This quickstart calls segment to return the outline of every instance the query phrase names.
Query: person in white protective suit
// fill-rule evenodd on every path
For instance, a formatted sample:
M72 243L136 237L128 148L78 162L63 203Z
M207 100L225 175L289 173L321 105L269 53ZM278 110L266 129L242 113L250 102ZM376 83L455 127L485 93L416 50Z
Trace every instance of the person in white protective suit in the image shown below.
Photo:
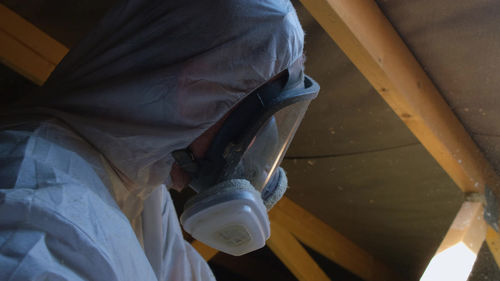
M303 73L303 32L294 9L288 0L145 1L129 0L120 3L109 12L92 32L63 59L41 90L1 111L0 134L0 280L213 280L214 276L206 263L184 239L167 188L182 188L187 185L199 193L186 204L181 220L184 229L194 237L224 252L240 255L264 246L270 230L266 211L282 196L287 185L285 175L279 164L311 99L316 96L320 87Z

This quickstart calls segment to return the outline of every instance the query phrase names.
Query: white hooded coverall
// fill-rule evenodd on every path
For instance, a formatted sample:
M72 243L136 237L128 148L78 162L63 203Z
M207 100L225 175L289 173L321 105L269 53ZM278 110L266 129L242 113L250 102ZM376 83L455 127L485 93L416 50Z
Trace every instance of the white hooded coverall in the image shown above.
M42 89L27 98L0 110L0 280L213 280L214 276L206 263L184 239L167 188L172 183L169 175L173 160L171 151L184 148L216 122L245 96L302 57L304 36L294 9L288 0L212 0L154 1L128 0L120 3L109 12L92 32L64 58Z

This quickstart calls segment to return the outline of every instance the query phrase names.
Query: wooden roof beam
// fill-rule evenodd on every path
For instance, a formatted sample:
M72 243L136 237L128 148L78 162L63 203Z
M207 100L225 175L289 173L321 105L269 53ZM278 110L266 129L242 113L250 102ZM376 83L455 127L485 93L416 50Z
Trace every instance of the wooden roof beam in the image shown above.
M1 62L38 85L43 85L56 66L68 52L68 48L63 45L0 3L0 62Z
M472 269L482 244L486 236L487 226L484 220L482 219L483 211L482 203L478 202L464 202L445 237L434 256L431 260L420 281L438 281L443 280L466 281Z
M497 186L500 182L493 169L440 94L434 85L393 27L373 0L300 0L306 8L389 105L460 188L465 192L482 192L486 184L498 191Z
M498 202L500 197L500 179L484 156L413 55L377 5L374 0L300 0L305 7L382 97L463 192L484 194L486 185L492 189ZM500 247L492 247L493 243L487 243L496 258L500 256ZM489 231L491 239L487 242L495 240L493 233Z
M191 243L191 247L192 245L198 253L207 261L211 260L218 252L218 250L214 249L207 245L197 240L193 240Z
M368 253L307 211L289 199L284 196L273 208L269 214L271 222L271 236L267 244L276 255L291 271L299 280L316 280L305 277L307 272L313 272L315 277L322 278L323 274L318 271L318 266L312 265L313 260L296 240L297 239L325 257L365 280L370 281L379 281L402 280L399 276ZM218 251L200 242L195 240L191 244L208 262ZM288 248L284 246L288 243Z
M299 281L331 281L328 277L307 252L304 248L288 230L277 221L271 221L271 226L272 230L271 237L267 240L267 245Z
M271 222L275 222L281 225L293 234L299 240L312 249L349 271L367 281L379 281L402 280L399 276L370 254L307 211L289 199L284 196L273 208L269 214Z

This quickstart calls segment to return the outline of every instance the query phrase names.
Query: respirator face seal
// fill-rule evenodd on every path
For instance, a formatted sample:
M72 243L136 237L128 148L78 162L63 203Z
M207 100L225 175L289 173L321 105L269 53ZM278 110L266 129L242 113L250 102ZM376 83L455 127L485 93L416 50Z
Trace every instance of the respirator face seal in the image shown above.
M263 247L270 234L267 212L282 196L287 186L286 174L279 166L312 99L316 97L319 91L319 85L308 76L302 74L299 81L292 86L286 74L282 77L267 83L249 94L229 115L216 135L203 159L195 159L188 149L174 151L173 156L179 166L191 176L190 187L199 193L187 202L181 217L181 222L185 230L195 238L214 248L233 255L241 255Z

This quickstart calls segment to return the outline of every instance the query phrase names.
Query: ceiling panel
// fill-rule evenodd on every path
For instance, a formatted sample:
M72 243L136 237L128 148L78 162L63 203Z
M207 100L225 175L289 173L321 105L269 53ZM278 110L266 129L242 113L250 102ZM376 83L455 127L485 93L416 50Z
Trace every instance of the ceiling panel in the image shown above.
M463 194L441 168L330 38L299 3L295 2L302 23L306 32L306 73L318 81L321 87L320 95L312 104L291 146L283 165L288 172L290 189L288 196L355 242L399 271L410 280L417 280L437 248L463 201Z

